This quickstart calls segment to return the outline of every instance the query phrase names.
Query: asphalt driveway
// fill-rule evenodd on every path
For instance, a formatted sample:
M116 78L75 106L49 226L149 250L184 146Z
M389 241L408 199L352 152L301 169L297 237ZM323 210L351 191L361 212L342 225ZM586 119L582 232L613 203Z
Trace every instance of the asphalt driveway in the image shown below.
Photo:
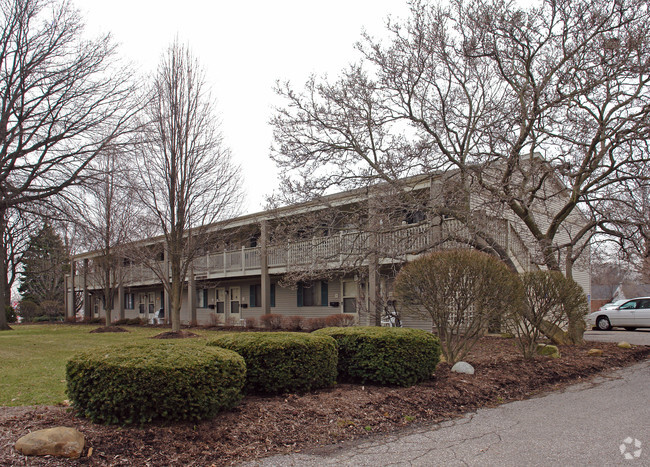
M497 465L502 466L547 465L621 465L632 466L650 465L650 361L645 361L554 393L489 409L483 409L459 419L439 424L423 426L395 435L374 437L365 441L336 446L312 453L273 457L246 465L281 466L319 466L328 465L369 466L405 465L412 466L461 465Z
M625 341L634 345L650 345L650 329L641 329L634 331L626 331L622 329L615 328L609 331L587 331L584 336L585 340L589 341L612 342L618 342Z

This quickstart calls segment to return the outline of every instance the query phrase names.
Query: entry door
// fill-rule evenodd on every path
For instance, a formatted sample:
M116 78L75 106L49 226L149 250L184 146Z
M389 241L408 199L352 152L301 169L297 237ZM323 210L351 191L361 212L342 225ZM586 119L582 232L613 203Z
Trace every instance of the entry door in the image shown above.
M147 294L145 293L139 293L139 300L138 311L140 315L145 315L147 306ZM143 317L145 316L140 316Z
M225 314L225 288L216 288L216 304L215 302L216 313L221 314Z
M239 319L240 309L240 287L231 287L229 295L229 311L232 316Z

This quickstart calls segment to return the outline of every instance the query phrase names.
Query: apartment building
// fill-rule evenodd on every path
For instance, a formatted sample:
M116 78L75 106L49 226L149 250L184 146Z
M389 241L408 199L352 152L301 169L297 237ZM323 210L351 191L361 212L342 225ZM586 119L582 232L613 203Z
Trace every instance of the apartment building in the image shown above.
M399 305L392 296L393 281L402 264L436 249L455 248L477 248L496 255L518 272L536 269L536 254L519 219L489 212L475 193L463 186L449 189L449 179L428 176L408 178L397 186L355 190L326 196L318 200L243 216L210 226L206 231L215 234L193 261L184 282L181 313L181 323L238 325L269 313L307 318L341 314L352 315L359 324L388 323L387 312L399 314ZM152 322L168 322L170 305L162 284L160 271L170 271L162 253L155 268L127 257L121 265L112 319L139 318ZM87 252L73 257L73 274L66 279L66 308L69 316L73 315L75 297L81 301L84 313L97 317L104 316L103 296L99 270L94 265L98 257L97 252ZM574 278L590 296L588 247L583 260L574 265ZM430 321L404 316L401 325L431 329ZM154 238L137 244L137 249L144 249L161 241ZM460 209L465 213L462 220L449 214ZM574 220L575 230L580 228L580 216ZM566 235L570 235L570 223Z

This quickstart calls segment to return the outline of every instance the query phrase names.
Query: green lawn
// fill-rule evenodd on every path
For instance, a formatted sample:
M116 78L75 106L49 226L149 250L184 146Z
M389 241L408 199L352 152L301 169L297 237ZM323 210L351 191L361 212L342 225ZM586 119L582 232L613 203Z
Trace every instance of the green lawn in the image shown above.
M125 333L104 333L90 334L89 331L98 327L97 325L12 325L13 331L0 331L0 406L51 405L60 403L67 398L65 391L65 366L68 359L78 351L111 344L120 344L143 340L164 330L133 327L124 327L131 332ZM174 340L180 345L193 339ZM205 335L209 332L193 331L199 334Z

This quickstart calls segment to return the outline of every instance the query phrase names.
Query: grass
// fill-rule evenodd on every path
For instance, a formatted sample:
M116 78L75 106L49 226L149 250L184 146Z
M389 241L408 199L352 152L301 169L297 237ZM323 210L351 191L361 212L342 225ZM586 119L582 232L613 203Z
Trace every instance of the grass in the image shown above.
M67 360L76 352L106 345L130 343L140 341L164 331L157 328L123 327L131 332L125 333L88 333L98 325L79 325L49 324L45 325L12 325L13 331L0 331L0 406L52 405L61 404L66 398L65 368ZM180 339L173 341L180 345L196 339ZM209 331L192 331L198 334L206 335Z

